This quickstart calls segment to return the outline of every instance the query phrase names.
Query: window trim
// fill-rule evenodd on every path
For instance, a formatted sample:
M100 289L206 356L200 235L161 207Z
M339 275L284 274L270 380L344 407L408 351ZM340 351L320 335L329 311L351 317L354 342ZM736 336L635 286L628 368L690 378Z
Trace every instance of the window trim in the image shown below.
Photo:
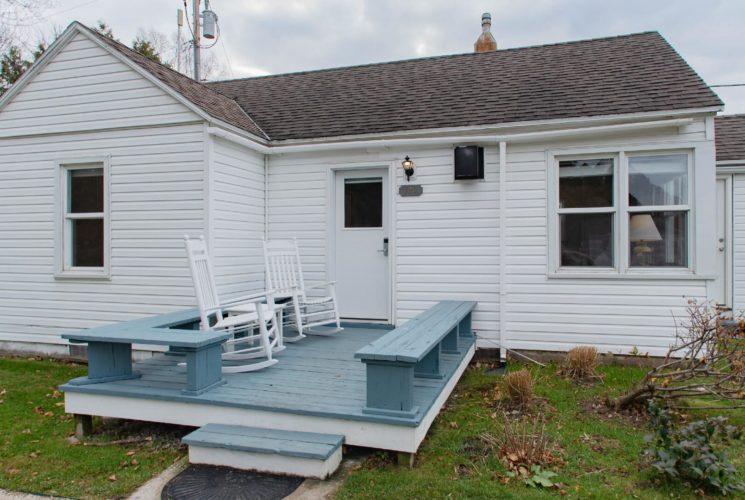
M110 155L100 157L66 158L55 161L55 205L54 250L55 267L54 278L59 279L100 279L107 280L111 279L110 268L110 166ZM95 268L66 266L68 246L67 220L76 219L102 218L104 226L104 266ZM103 169L103 213L93 213L67 214L68 171L72 170L92 168L93 163Z
M695 147L670 147L650 145L646 147L615 147L555 150L546 152L546 164L548 168L547 218L548 224L548 260L547 277L552 278L570 277L589 278L640 278L644 279L673 277L690 278L695 276L695 189ZM687 267L630 267L630 254L628 242L629 229L628 214L638 208L645 212L655 211L655 207L650 206L638 207L628 207L629 178L629 158L641 156L672 155L670 154L685 154L688 159L688 204L680 207L687 212L687 229L688 263ZM559 220L560 213L571 213L572 209L559 209L559 162L563 160L598 158L614 158L614 233L613 237L614 251L614 265L610 267L561 267L561 244ZM592 209L580 209L577 213L590 213ZM679 206L663 206L667 211Z

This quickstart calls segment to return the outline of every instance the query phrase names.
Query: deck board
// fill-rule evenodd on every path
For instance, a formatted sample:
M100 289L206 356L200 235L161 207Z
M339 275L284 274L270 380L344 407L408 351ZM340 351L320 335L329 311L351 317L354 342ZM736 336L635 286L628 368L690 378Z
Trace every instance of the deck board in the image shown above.
M445 377L441 379L415 379L414 404L420 408L413 420L362 413L366 398L365 365L353 356L357 350L383 336L388 331L376 328L348 327L331 337L308 337L296 343L288 344L286 349L275 356L280 363L258 372L224 375L227 383L197 396L188 396L181 393L186 379L185 367L177 365L185 359L179 355L160 355L135 363L134 369L142 374L142 378L81 386L63 385L63 391L122 396L134 398L167 400L283 412L324 417L380 422L415 427L435 401L473 343L471 338L459 339L461 354L442 354L441 364Z

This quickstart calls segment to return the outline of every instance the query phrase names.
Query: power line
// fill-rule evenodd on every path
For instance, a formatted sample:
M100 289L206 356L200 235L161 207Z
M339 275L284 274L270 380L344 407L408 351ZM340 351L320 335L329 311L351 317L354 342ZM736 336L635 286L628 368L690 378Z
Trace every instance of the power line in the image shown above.
M710 87L745 87L745 83L737 83L733 84L726 84L710 85Z
M231 77L231 78L235 78L234 72L233 71L231 62L223 39L221 36L219 24L217 26L219 40L223 50Z

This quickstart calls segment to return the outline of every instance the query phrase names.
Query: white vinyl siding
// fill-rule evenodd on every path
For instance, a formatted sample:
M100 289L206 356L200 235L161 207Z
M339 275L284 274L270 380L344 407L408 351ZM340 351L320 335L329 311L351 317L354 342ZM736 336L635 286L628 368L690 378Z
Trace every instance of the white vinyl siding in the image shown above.
M183 235L197 236L205 232L204 127L199 118L182 104L90 40L77 33L0 112L0 346L25 345L44 352L44 345L64 343L59 333L193 307L195 301L183 244ZM55 178L62 163L81 160L107 160L109 183L109 280L55 279L55 228L59 215L55 208Z
M506 342L512 348L563 351L580 344L594 344L600 351L627 354L635 348L642 353L664 356L675 335L673 316L684 317L687 298L706 300L706 259L713 260L713 246L708 244L715 236L707 234L705 228L697 227L701 243L696 246L698 268L704 270L701 277L688 279L683 275L667 278L657 275L653 279L640 276L619 276L615 279L571 276L552 277L549 264L547 214L551 214L547 198L549 173L547 169L552 157L547 151L581 149L587 146L588 140L550 144L507 144L506 228L502 236L506 238L505 273L506 309L503 314ZM703 177L690 180L697 183L697 220L699 224L714 216L714 163L712 143L703 137L703 122L697 122L687 129L700 130L697 134L682 137L649 133L645 136L632 136L618 139L606 138L590 146L600 151L623 150L623 144L639 146L667 141L682 148L686 140L700 149L696 169Z
M203 129L200 124L152 129L126 130L32 138L0 140L0 341L60 343L59 333L191 307L195 302L183 245L183 234L198 235L204 231L203 202ZM55 175L59 158L72 155L87 157L110 156L111 195L111 280L105 282L85 280L62 281L55 278L54 226L55 222L54 195Z
M264 266L262 244L264 232L264 156L243 147L220 139L214 139L211 155L210 186L211 199L210 204L210 243L216 282L222 298L259 291L264 285Z
M298 238L307 282L326 281L327 223L327 193L330 169L363 163L371 167L395 165L396 191L391 194L395 225L390 258L395 258L395 317L397 324L401 324L441 300L474 300L479 302L474 318L474 328L480 337L494 339L498 336L499 242L497 147L491 146L485 150L485 180L454 181L453 176L453 147L360 153L269 156L269 238ZM399 186L407 183L400 163L407 154L415 162L416 170L410 184L421 184L424 192L420 197L401 197L397 192ZM486 342L485 347L497 347Z
M193 122L200 119L182 104L92 41L78 33L0 112L0 138L25 134L66 133L73 130L78 131L175 123Z

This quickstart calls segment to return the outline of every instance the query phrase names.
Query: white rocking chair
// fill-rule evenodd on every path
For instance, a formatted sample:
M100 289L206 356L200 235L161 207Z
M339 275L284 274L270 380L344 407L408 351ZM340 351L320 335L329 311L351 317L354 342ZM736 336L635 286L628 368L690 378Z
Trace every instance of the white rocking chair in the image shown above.
M266 271L266 284L267 288L276 290L275 300L290 299L287 325L296 327L298 334L292 337L284 337L285 342L293 342L299 340L307 335L316 335L327 336L342 331L335 294L335 282L324 283L308 287L304 284L301 261L297 242L294 238L290 240L272 240L263 242ZM307 290L318 290L326 288L327 293L324 297L307 296ZM314 330L314 327L330 325L335 323L335 328L324 330Z
M222 367L223 373L235 373L255 371L274 365L279 361L273 358L273 353L284 349L272 292L264 292L235 299L221 304L218 297L211 265L204 238L194 239L185 236L185 244L188 256L200 314L200 329L224 330L232 333L233 337L224 344L225 351L222 355L223 361L238 361L250 359L266 358L262 361L246 364L227 364Z

